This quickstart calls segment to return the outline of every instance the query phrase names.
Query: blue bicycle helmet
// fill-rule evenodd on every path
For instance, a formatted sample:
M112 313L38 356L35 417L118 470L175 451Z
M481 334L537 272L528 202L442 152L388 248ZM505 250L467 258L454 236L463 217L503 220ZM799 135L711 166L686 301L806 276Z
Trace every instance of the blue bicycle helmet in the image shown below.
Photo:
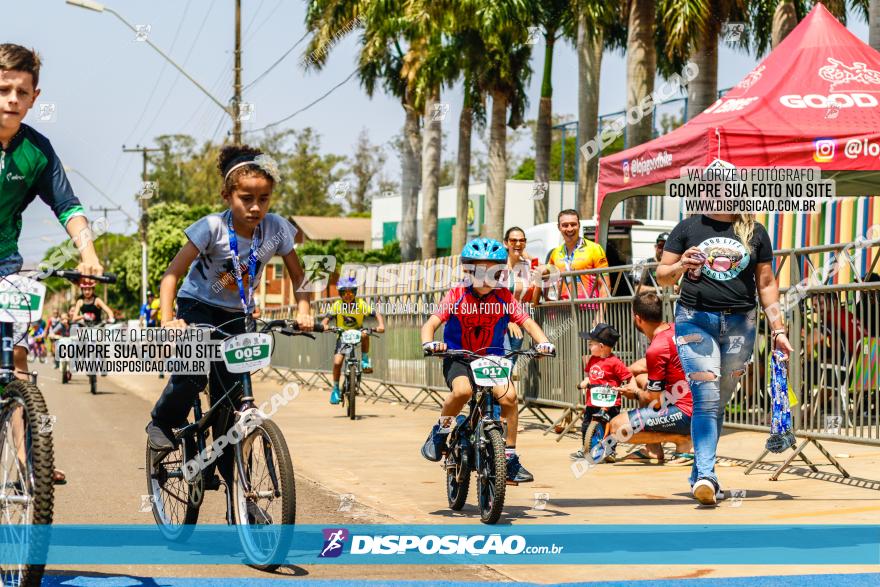
M467 260L474 261L485 260L502 262L506 262L508 258L508 253L506 248L498 240L486 238L479 238L469 241L462 250L461 257L463 261Z
M353 276L349 276L347 277L342 277L338 280L337 285L337 290L341 292L343 290L352 290L356 291L358 287L357 279Z

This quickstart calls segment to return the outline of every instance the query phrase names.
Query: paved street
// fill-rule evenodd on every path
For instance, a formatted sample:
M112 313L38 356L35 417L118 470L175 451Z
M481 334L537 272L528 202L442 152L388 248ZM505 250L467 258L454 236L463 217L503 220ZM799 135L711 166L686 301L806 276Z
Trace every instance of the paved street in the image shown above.
M567 454L576 448L573 439L557 443L532 421L526 420L518 445L525 465L535 474L536 483L509 488L502 523L519 524L587 523L638 524L700 523L714 524L877 523L880 518L880 483L874 480L880 467L880 450L829 443L832 454L839 455L855 479L847 481L831 476L831 466L820 466L822 475L784 474L778 482L769 481L770 471L761 469L745 477L743 459L759 454L765 435L739 432L724 434L719 453L729 458L719 472L725 488L746 490L743 500L725 500L714 511L698 508L687 492L687 468L619 463L599 466L576 479ZM328 389L303 389L297 398L274 415L291 446L297 477L297 523L372 523L479 524L479 514L472 502L459 514L447 510L442 469L420 457L418 449L437 414L433 409L406 410L400 404L360 402L356 422L345 418L342 409L328 405ZM145 493L143 429L151 406L164 384L156 377L134 376L99 378L99 396L90 396L85 376L76 376L72 385L60 386L57 372L42 366L40 383L52 413L58 416L55 430L56 464L67 472L70 483L56 492L56 523L152 523L151 513L138 511ZM610 565L573 567L560 565L483 567L371 566L317 565L280 571L286 575L347 579L496 580L559 582L596 579L621 580L821 573L871 572L877 569L855 566L640 566L637 561L609 561ZM227 577L266 577L246 566L193 566L54 568L51 572L91 571L109 575ZM199 522L223 523L223 494L209 493ZM256 396L261 401L280 390L280 381L256 378ZM353 496L351 511L340 511L341 495ZM536 493L546 493L547 504L536 501ZM818 453L808 450L811 458L821 463Z

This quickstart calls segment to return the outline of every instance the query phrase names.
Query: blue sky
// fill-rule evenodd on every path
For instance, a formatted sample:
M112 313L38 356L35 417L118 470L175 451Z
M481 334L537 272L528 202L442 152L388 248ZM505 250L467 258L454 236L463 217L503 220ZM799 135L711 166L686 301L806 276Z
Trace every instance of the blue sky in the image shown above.
M37 48L43 59L40 102L55 104L55 120L41 123L33 110L25 120L50 138L65 165L77 170L111 197L111 204L74 172L69 176L85 207L122 205L134 217L138 216L134 194L140 183L141 156L122 153L122 145L151 145L156 136L173 133L191 134L200 141L221 139L231 128L228 117L193 85L111 14L101 14L67 5L61 0L4 3L0 29L1 42L13 42ZM109 0L105 3L136 25L149 25L149 38L181 64L187 72L225 103L232 94L233 0ZM360 130L367 127L372 143L384 143L401 130L404 115L396 99L380 94L369 100L354 78L307 111L286 122L281 128L313 127L320 135L324 151L349 155ZM305 72L300 64L305 42L262 80L244 92L244 101L255 104L253 121L244 125L245 130L274 122L301 108L347 77L355 67L356 43L354 37L341 40L333 49L328 64L322 72ZM243 0L243 81L246 86L304 35L304 0ZM27 262L39 260L48 247L61 241L65 234L46 206L38 201L27 210L20 248ZM558 42L554 62L554 113L575 115L577 106L577 60L571 42ZM603 63L600 113L618 111L625 107L625 62L622 53L606 54ZM724 89L738 82L757 62L752 56L721 47L718 86ZM540 41L534 46L528 119L536 116L544 47ZM450 142L455 140L461 93L457 87L445 91L442 100L451 104L445 121ZM119 212L110 212L110 230L129 233L134 229ZM867 24L851 16L848 28L866 42ZM397 177L400 165L389 149L388 174ZM443 145L448 157L455 152L455 144ZM518 145L523 153L531 147L529 140Z

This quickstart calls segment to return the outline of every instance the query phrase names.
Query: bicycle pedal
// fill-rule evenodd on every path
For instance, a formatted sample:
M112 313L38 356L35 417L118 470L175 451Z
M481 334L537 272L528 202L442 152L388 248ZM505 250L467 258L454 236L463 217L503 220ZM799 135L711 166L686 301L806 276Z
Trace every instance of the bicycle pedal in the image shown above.
M519 484L520 483L510 480L506 480L506 485L511 486L518 486Z

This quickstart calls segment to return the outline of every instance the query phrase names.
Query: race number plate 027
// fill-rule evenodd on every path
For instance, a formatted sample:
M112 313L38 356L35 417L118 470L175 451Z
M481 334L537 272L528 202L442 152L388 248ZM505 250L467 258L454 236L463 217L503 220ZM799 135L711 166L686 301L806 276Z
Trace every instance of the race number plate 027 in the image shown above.
M476 385L489 387L507 384L512 370L512 362L508 359L500 357L487 357L474 360L470 365Z
M22 322L27 323L41 318L46 288L42 283L20 275L10 275L0 279L0 322Z
M362 336L360 330L347 330L342 332L341 339L342 343L347 344L356 344L360 343Z
M618 391L608 386L597 386L590 389L590 395L593 406L598 407L611 407L615 405L618 397Z
M242 373L249 372L263 368L269 365L271 360L272 336L266 333L247 333L234 336L223 341L223 360L228 370L232 373Z

